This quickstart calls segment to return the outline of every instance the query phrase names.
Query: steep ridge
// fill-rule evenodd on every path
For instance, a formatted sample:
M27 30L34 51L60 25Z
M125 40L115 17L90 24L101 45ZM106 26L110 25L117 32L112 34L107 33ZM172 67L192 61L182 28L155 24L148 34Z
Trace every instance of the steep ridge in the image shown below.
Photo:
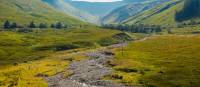
M183 5L183 0L172 0L172 1L161 4L153 8L146 11L140 13L136 15L129 18L122 23L127 24L135 24L139 23L148 24L152 24L166 26L172 25L170 26L176 26L178 23L175 18L176 18L176 13L182 9Z
M40 0L0 0L1 1L0 6L0 23L1 23L7 20L19 23L20 24L26 24L32 21L36 22L37 23L42 23L40 22L47 23L54 23L58 21L70 24L79 24L83 23L83 22L62 12L60 12Z
M108 23L118 23L126 19L132 15L133 15L143 10L141 9L145 7L143 4L128 4L130 5L126 5L114 10L109 14L102 19L103 23L107 24Z

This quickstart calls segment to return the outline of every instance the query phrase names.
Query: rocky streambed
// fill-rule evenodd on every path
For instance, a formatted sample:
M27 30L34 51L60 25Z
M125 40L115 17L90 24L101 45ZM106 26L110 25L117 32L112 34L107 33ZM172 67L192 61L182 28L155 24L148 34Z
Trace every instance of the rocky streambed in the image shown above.
M122 84L118 84L108 80L102 80L103 77L112 73L112 68L105 66L107 62L111 61L114 57L114 53L111 52L110 49L121 47L125 45L126 45L126 43L123 43L119 44L113 45L97 51L93 52L83 53L88 57L89 57L88 59L80 61L76 61L70 64L70 65L67 70L70 71L72 71L73 74L66 78L64 78L64 73L60 73L54 76L45 78L49 85L49 87L126 87Z

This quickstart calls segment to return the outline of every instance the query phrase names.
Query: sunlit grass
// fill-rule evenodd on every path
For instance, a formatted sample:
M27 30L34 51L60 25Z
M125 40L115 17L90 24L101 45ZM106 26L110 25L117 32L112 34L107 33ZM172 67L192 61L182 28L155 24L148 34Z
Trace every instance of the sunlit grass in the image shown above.
M43 59L34 61L29 61L25 63L23 63L12 65L1 66L0 69L0 87L7 87L11 86L20 87L47 87L48 85L46 81L43 79L47 76L53 76L59 73L63 73L64 75L63 79L64 78L68 78L67 77L72 74L71 71L65 70L67 69L69 64L73 61L79 61L87 58L82 54L81 53L73 53L75 50L67 50L69 51L56 52ZM88 49L77 49L76 48L76 52L87 52L86 50L91 51Z
M55 74L64 70L67 66L69 62L65 61L57 60L50 60L49 59L45 60L37 61L25 63L14 66L9 66L1 67L0 74L0 86L4 86L7 87L11 86L22 87L47 87L47 84L42 77L37 77L37 74L43 74L49 76L55 75Z
M173 35L169 36L155 36L146 40L142 41L134 42L128 45L124 50L123 56L122 54L122 50L121 48L116 50L116 53L117 52L115 61L112 62L112 65L114 65L114 73L106 78L111 79L118 82L124 83L130 85L138 85L138 84L147 86L148 87L196 87L200 85L200 75L199 69L200 65L199 58L200 54L199 49L200 51L200 36L198 35L188 35L184 36Z

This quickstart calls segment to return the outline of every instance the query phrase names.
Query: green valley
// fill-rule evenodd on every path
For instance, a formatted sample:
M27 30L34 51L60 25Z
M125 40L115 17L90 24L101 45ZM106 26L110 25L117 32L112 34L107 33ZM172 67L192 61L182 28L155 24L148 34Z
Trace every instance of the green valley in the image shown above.
M200 20L199 22L200 14L199 8L200 6L200 0L0 0L0 83L0 87L198 87L200 84L200 44Z

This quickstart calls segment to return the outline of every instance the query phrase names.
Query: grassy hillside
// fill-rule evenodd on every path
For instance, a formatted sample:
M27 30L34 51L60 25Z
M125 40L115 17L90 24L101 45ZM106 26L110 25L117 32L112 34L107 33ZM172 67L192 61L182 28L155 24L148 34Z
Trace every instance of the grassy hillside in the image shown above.
M74 18L63 13L57 11L50 6L46 4L40 0L0 0L0 24L1 24L6 20L7 20L11 21L16 22L22 25L22 24L26 24L32 21L39 23L41 22L45 23L55 23L57 21L63 22L69 24L77 24L84 23Z
M103 23L106 23L104 24L109 23L118 23L124 20L137 13L141 11L142 11L146 4L130 4L123 6L114 10L102 19Z
M181 3L180 0L172 0L172 1L161 4L158 6L156 6L156 7L146 11L140 13L132 17L131 17L125 21L124 22L124 23L129 24L141 23L148 24L152 24L165 26L172 25L170 26L175 26L177 23L176 19L175 21L175 16L176 12L182 9L183 5L183 0Z
M78 9L75 7L74 7L67 2L66 2L62 0L41 0L47 3L56 9L60 11L64 12L69 15L79 19L83 21L89 22L94 24L98 24L99 23L98 18L98 17L89 13L85 11L83 11L79 9Z
M169 36L156 36L143 40L135 42L130 43L127 47L124 48L123 54L122 55L122 50L121 48L116 50L116 59L112 62L109 64L112 65L115 70L112 75L109 76L105 78L107 79L111 79L118 82L124 83L130 85L145 85L145 87L196 87L200 85L200 78L199 74L200 66L199 58L200 54L199 52L200 48L200 36L198 35L188 35L184 36L173 35Z

